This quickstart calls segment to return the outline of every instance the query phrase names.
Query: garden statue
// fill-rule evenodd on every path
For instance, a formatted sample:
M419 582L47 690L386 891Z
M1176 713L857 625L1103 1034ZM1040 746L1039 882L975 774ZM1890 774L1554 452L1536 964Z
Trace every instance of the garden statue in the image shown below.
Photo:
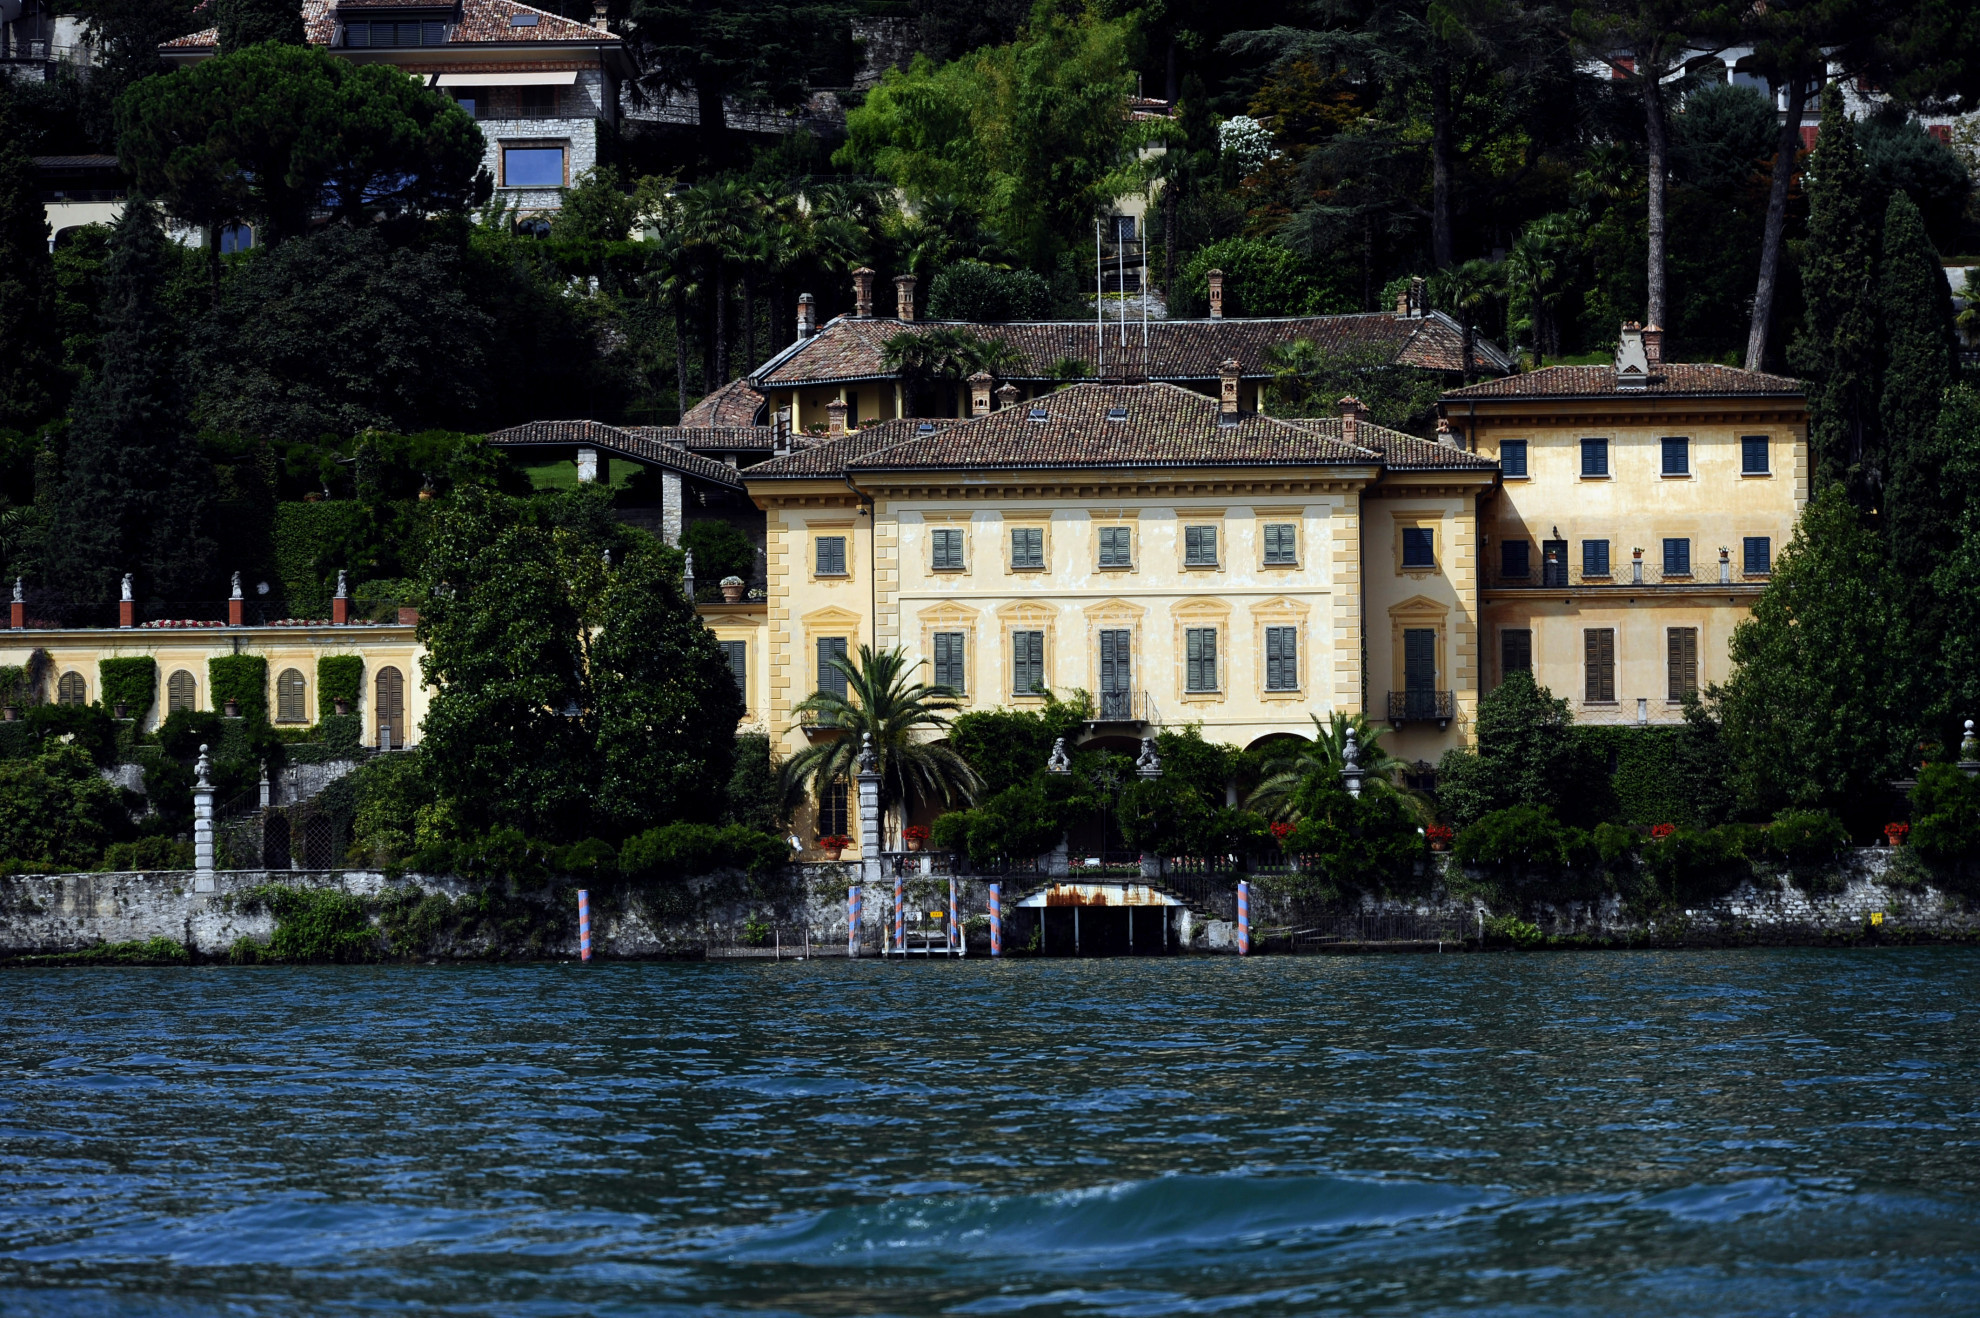
M1359 765L1359 750L1354 728L1350 725L1346 730L1341 777L1345 786L1351 797L1357 798L1361 795L1362 781L1366 773Z
M1063 736L1055 739L1047 765L1048 771L1055 774L1065 774L1070 772L1070 763Z
M238 600L244 598L240 572L236 571L231 575L231 593L230 598Z
M1136 761L1136 771L1140 777L1150 780L1161 777L1162 765L1156 749L1156 741L1152 738L1143 738L1141 744L1141 752Z
M125 603L134 601L133 586L133 577L131 573L126 573L122 575L120 600Z

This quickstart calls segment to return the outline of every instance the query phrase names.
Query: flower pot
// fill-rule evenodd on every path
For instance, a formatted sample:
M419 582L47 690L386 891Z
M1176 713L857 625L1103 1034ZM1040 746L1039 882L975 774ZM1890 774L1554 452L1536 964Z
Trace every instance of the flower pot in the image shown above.
M746 586L731 586L723 585L721 589L724 601L728 603L742 602L746 591Z
M10 704L0 708L0 721L11 722L19 720L19 710L17 706Z
M1451 846L1450 842L1438 841L1431 841L1430 846L1431 850L1436 853L1444 853L1449 851Z
M119 702L113 705L113 717L118 720L125 720L130 717L128 704Z
M829 862L835 862L840 860L842 853L842 849L835 847L821 848L824 859Z
M333 703L334 713L339 716L344 716L350 714L350 700L342 698L334 698Z
M229 699L224 702L224 716L230 718L241 718L241 713L239 701L235 699Z
M905 849L909 852L918 852L922 850L924 844L922 839L909 837L904 840Z

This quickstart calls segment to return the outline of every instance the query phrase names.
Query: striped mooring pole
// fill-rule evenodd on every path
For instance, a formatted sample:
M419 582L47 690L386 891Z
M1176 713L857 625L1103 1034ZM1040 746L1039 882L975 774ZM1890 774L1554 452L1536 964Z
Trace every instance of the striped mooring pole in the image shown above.
M893 922L894 928L893 939L895 951L905 955L905 926L904 879L897 875L894 890Z
M862 910L863 888L858 885L851 885L848 890L847 902L848 920L848 958L857 958L861 955L860 938L860 925Z
M1001 916L1001 899L1000 884L988 884L988 909L990 944L990 956L995 957L1002 957Z
M956 880L952 876L949 881L949 940L950 950L957 955L966 955L966 946L959 917L959 904Z
M1251 950L1250 891L1248 881L1240 881L1237 888L1237 939L1239 956L1249 955Z
M589 911L588 890L580 889L578 893L578 907L581 962L588 962L592 957L592 946L590 916Z

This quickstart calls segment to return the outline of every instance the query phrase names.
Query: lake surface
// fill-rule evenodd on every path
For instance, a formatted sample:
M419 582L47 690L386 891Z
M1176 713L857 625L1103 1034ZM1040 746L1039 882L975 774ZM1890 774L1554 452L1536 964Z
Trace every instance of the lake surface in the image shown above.
M1980 1305L1980 951L1934 949L887 964L865 963L0 971L0 1312L12 1314L714 1313L1046 1315L1291 1314L1975 1314Z

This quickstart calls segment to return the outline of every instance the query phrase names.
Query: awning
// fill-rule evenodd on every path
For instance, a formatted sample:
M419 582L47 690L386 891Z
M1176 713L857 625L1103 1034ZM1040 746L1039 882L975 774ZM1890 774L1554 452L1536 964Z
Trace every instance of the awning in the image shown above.
M440 87L464 87L573 85L577 78L577 70L551 71L470 73L444 73L439 75L433 85Z

